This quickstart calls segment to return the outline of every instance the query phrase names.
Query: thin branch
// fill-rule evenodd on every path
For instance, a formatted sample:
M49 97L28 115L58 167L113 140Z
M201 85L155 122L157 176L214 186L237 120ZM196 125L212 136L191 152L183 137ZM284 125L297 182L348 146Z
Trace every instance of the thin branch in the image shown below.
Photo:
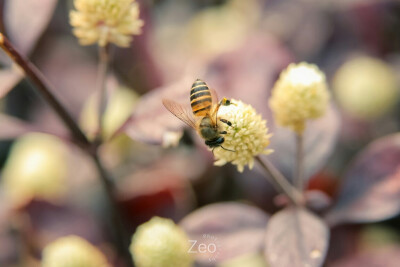
M294 205L302 205L303 201L301 193L294 187L293 187L283 175L267 160L262 160L260 156L256 156L255 159L266 172L269 175L265 177L272 183L272 184L277 190L285 194Z
M113 180L109 173L105 169L97 153L91 155L94 162L100 175L100 179L102 183L104 188L110 205L111 217L111 222L115 232L116 243L118 246L117 248L124 257L128 265L132 267L132 261L131 256L128 249L129 245L129 237L125 230L126 228L123 223L121 212L116 199L114 195L115 187Z
M89 145L89 141L87 139L85 135L73 119L69 112L65 108L55 96L54 91L49 83L42 74L29 60L22 56L2 33L0 33L0 47L7 53L9 57L21 67L24 71L26 75L36 86L38 92L54 110L58 115L71 132L73 137L79 146L85 146Z
M103 115L105 111L106 105L106 81L108 69L109 59L109 47L108 45L106 46L100 46L98 52L99 50L99 60L98 71L97 82L98 104L98 124L97 139L101 140L102 135L103 131Z
M304 157L303 153L304 141L303 135L302 133L298 133L297 135L296 133L296 170L294 180L294 184L299 191L303 193L304 188L303 173L304 164L303 161Z
M115 187L112 179L105 169L99 158L97 146L90 142L65 108L54 95L53 90L49 83L41 72L27 59L20 54L3 34L0 32L0 47L7 53L9 57L23 69L27 77L36 85L36 89L44 99L54 110L71 132L75 142L81 149L91 156L100 175L99 176L105 190L109 202L111 206L113 228L116 233L116 245L119 251L129 265L132 266L132 259L128 250L128 245L125 238L124 228L114 194Z

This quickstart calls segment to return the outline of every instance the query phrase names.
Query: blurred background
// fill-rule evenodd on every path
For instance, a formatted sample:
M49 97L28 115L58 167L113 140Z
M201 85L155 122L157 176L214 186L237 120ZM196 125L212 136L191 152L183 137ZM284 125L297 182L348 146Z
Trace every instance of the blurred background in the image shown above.
M240 173L231 165L213 167L213 157L193 131L184 129L182 123L165 110L161 103L163 97L189 102L189 89L194 79L201 78L217 91L220 97L235 98L250 104L265 118L272 134L271 147L276 151L268 158L290 179L294 165L295 146L293 133L274 124L268 101L274 83L288 63L305 61L316 64L326 74L332 97L331 106L325 116L308 124L306 132L305 165L309 189L322 191L329 205L345 194L352 194L359 184L374 184L372 175L378 172L398 179L380 193L391 196L379 201L394 208L385 215L348 224L345 220L333 228L326 266L400 266L400 202L400 158L398 133L400 129L400 3L395 0L378 1L370 0L327 1L309 0L290 1L286 0L139 0L140 10L144 25L142 34L135 37L130 48L111 48L112 59L107 84L109 98L104 120L104 135L109 139L101 148L101 156L114 177L119 190L118 199L130 236L138 225L157 215L179 221L193 211L208 204L225 201L233 201L254 205L267 214L272 214L280 208L276 200L277 193L257 168ZM113 234L103 192L94 166L84 153L70 143L67 130L45 102L38 96L16 66L1 51L0 56L0 167L0 266L39 266L41 252L44 246L59 237L71 234L79 235L97 246L117 265L118 261L110 240ZM2 0L0 4L0 28L19 49L32 60L57 89L55 93L80 124L89 138L93 137L97 126L94 98L97 68L97 46L81 47L71 32L68 16L74 1L20 1ZM346 190L341 190L344 177L359 176L360 168L368 170ZM234 259L232 255L223 255L213 266ZM256 266L267 266L258 257Z

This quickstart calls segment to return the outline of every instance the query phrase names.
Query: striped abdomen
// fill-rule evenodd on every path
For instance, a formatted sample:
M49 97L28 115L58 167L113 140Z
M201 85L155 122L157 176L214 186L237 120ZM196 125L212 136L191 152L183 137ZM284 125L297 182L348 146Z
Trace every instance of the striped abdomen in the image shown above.
M210 90L205 82L199 79L197 79L193 84L191 89L190 96L191 105L193 113L196 116L205 116L210 112L212 105L212 99L211 95Z

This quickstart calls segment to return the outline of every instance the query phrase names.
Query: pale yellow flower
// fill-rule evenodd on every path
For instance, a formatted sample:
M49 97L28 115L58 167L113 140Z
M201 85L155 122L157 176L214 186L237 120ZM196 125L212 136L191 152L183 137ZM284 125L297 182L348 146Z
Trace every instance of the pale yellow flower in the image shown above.
M137 267L177 267L189 267L193 265L193 260L189 252L190 246L189 239L183 231L171 220L158 217L154 217L149 221L139 226L132 238L132 242L130 246L130 251Z
M46 246L43 252L42 263L41 267L109 267L106 257L103 255L101 251L85 240L77 236L68 236L60 238Z
M364 119L374 119L385 114L394 107L400 96L397 81L396 75L389 65L383 61L375 58L362 56L350 60L343 64L336 73L333 82L333 88L338 102L344 110L356 117Z
M57 201L66 191L66 179L68 174L67 155L67 147L58 139L50 135L38 133L30 133L18 139L13 145L9 156L2 172L2 183L8 197L16 204L22 203L34 197L41 198L51 201Z
M281 74L273 89L270 101L270 106L274 113L275 118L278 124L288 127L300 134L304 131L305 126L307 119L315 119L322 116L326 111L330 96L324 73L315 65L303 62L298 64L290 64Z
M273 151L267 148L269 144L271 136L266 125L266 120L262 119L261 115L257 114L253 107L240 101L232 99L231 104L227 106L221 106L218 112L218 117L225 119L231 122L233 126L228 126L227 124L220 122L218 124L221 129L227 132L224 136L225 140L222 146L225 148L234 151L229 151L222 148L218 148L214 149L214 155L217 161L213 164L220 166L230 162L235 165L236 165L239 172L243 171L245 166L248 165L251 170L254 165L254 157L260 154L269 154Z
M70 12L70 24L74 27L73 32L75 36L79 39L80 44L87 45L98 43L99 46L104 46L109 43L113 43L118 46L127 48L132 40L132 35L137 35L141 33L141 29L144 23L139 17L139 7L135 0L75 0L74 5L76 9Z

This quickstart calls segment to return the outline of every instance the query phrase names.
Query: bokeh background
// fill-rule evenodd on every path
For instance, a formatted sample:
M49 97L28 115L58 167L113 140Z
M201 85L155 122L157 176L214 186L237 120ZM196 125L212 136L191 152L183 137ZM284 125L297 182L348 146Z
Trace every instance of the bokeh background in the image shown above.
M344 206L349 197L378 184L374 177L377 172L393 177L391 183L374 195L376 202L391 209L382 215L373 210L359 220L348 219L345 214L333 228L325 266L400 266L400 174L399 132L400 127L400 2L393 0L380 1L256 0L139 0L141 17L145 22L142 35L135 36L130 48L112 48L112 61L107 81L109 104L104 118L105 134L110 140L101 147L102 158L115 178L119 192L118 199L129 233L155 215L170 218L178 222L193 211L208 204L225 201L234 201L256 206L267 214L272 214L280 208L276 192L257 168L240 173L232 166L214 167L212 155L193 131L188 130L162 106L161 99L165 97L188 102L190 85L197 78L202 78L222 96L239 99L252 105L265 118L272 133L271 146L276 152L268 158L288 177L292 177L295 146L293 133L275 125L268 103L271 90L281 71L290 63L304 61L315 64L325 72L332 96L331 106L325 116L308 124L306 132L306 173L309 178L308 189L322 191L315 204L327 208L339 198ZM110 242L113 235L105 198L93 164L80 150L70 144L67 130L45 102L38 96L16 66L0 52L0 139L1 192L0 211L0 266L38 266L43 246L59 237L71 234L82 236L100 248L112 262L118 265L115 251ZM56 94L89 136L93 136L97 125L94 99L97 68L97 46L81 47L71 32L68 15L73 6L73 1L14 1L0 1L0 28L20 50L32 60L56 88ZM260 255L253 255L246 266L267 266ZM214 266L233 259L234 255L220 255ZM248 253L246 249L236 246L236 256ZM344 177L351 179L351 186L342 188ZM228 261L225 266L236 266ZM235 239L238 245L243 239Z

